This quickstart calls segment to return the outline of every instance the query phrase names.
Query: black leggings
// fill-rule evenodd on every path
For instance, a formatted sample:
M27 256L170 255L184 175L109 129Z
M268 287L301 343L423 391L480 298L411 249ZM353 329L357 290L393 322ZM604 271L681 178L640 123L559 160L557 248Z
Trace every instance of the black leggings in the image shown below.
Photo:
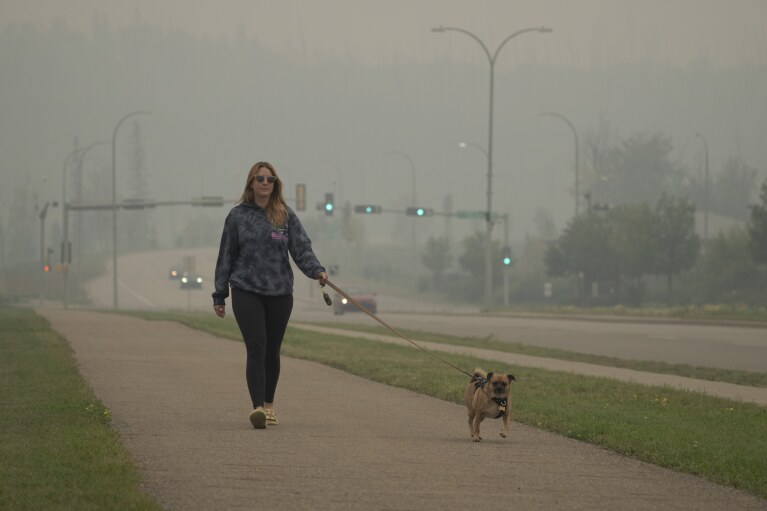
M283 338L293 307L293 295L275 296L267 296L232 288L232 310L244 340L247 352L246 379L253 407L263 406L265 402L273 403L280 370L280 349Z

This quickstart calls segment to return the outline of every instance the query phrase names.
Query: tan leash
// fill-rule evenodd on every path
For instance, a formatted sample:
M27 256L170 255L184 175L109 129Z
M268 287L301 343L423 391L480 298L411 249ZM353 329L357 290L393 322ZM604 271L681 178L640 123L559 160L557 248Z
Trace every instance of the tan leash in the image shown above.
M428 354L466 375L473 379L474 376L451 363L441 358L431 351L421 346L417 343L392 327L355 300L344 291L338 287L329 280L326 280L326 284L336 291L340 295L345 298L363 312L403 339L407 341ZM323 288L322 291L326 304L332 305L332 301Z

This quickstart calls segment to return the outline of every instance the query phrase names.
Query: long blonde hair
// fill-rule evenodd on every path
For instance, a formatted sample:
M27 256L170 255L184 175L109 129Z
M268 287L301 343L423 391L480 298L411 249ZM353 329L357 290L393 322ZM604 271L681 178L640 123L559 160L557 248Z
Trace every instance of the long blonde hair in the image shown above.
M241 203L255 204L255 196L251 186L255 177L262 168L266 167L276 179L273 185L273 189L266 210L267 218L271 225L278 227L284 225L287 219L287 207L282 194L282 183L274 168L270 163L261 161L253 165L248 175L243 193L239 201Z

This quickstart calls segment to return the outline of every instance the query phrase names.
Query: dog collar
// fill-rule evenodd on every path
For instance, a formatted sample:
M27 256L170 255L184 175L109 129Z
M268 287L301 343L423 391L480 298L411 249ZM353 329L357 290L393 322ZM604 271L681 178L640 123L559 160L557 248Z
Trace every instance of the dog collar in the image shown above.
M499 418L501 417L505 414L507 405L507 400L503 398L491 398L498 406L499 411L499 415L495 418Z

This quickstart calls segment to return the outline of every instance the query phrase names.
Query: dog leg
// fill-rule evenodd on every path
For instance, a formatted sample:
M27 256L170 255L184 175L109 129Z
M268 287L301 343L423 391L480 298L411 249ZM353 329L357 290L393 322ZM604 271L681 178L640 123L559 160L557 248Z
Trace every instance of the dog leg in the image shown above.
M474 432L472 436L473 440L477 442L481 441L480 430L480 424L484 418L484 417L481 413L477 413L474 418L473 425Z
M507 438L509 433L510 419L510 412L508 411L504 414L503 421L503 428L500 434L501 437L506 438Z

